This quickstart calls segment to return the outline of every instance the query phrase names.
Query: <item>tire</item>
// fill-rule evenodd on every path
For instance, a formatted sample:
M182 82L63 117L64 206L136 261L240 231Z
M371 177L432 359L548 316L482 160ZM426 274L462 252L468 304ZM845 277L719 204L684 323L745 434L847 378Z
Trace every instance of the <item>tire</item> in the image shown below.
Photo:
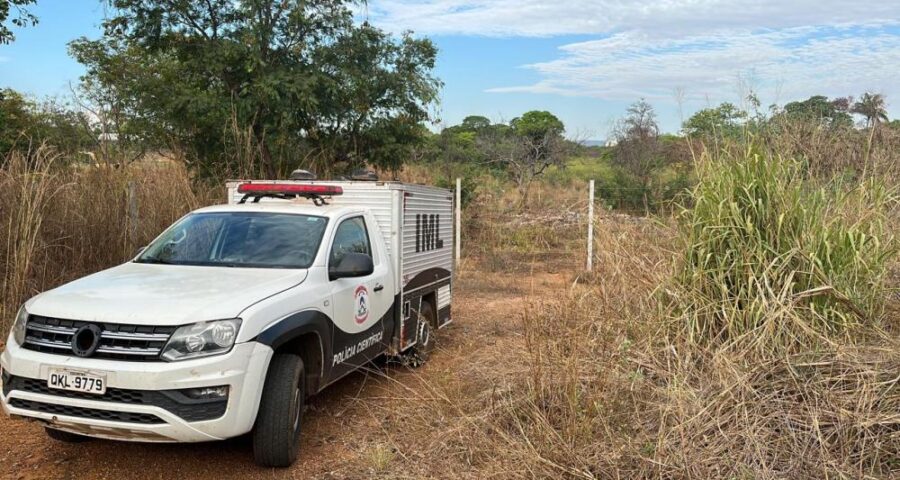
M286 467L291 465L298 457L300 435L303 413L305 406L305 375L303 361L298 355L277 352L273 357L269 367L253 434L253 447L255 460L258 465L266 467Z
M417 341L408 353L406 361L407 365L413 368L418 368L427 362L435 348L436 340L436 320L434 309L429 301L422 300L419 314L419 321L417 337Z
M78 434L68 432L48 427L45 427L45 431L48 437L56 441L67 443L80 443L92 440L90 437Z

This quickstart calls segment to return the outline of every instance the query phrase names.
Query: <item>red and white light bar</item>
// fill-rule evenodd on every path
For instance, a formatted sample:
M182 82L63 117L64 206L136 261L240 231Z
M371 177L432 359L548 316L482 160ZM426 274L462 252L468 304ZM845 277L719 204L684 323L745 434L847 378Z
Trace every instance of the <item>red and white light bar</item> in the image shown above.
M299 184L261 183L245 183L238 186L238 193L253 196L278 195L317 196L328 196L341 195L343 192L342 187L329 185Z

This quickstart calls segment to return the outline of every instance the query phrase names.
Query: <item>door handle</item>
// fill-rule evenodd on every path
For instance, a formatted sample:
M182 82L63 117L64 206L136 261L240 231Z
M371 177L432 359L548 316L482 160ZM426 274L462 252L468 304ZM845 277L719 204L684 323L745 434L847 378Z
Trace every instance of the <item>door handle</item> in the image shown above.
M384 289L384 285L380 284L376 284L376 286L372 289L376 292L378 292Z

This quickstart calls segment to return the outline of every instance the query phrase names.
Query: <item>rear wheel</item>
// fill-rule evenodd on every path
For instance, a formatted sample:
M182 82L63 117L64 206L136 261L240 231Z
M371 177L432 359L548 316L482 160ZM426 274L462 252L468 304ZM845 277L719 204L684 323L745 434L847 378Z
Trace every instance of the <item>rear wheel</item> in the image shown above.
M91 440L91 438L83 435L68 432L48 427L45 427L45 431L48 437L54 440L66 443L79 443Z
M253 450L257 464L268 467L285 467L291 465L296 459L298 455L301 425L305 401L305 377L303 361L298 355L276 352L270 364L253 434Z
M420 307L418 323L417 341L405 356L406 364L411 367L416 368L424 364L429 358L435 347L436 340L435 317L434 309L429 301L423 300Z

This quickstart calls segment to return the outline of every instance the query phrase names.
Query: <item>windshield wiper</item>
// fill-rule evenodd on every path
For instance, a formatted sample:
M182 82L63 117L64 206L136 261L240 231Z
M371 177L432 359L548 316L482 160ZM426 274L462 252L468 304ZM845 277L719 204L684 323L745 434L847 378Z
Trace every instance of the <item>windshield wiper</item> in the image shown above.
M173 262L156 257L144 257L134 261L137 263L158 264L171 265L175 265Z

